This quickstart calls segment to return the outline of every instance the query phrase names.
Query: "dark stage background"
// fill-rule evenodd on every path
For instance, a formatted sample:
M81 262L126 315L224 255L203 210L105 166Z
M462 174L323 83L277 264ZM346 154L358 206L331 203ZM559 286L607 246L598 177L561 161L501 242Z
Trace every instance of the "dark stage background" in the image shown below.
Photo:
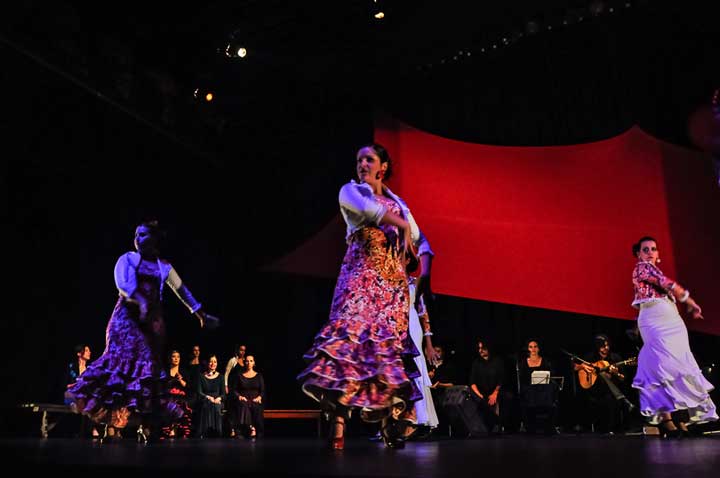
M166 297L169 344L187 355L192 342L199 341L205 353L218 353L223 366L235 342L246 342L267 379L269 407L311 408L293 378L303 367L301 357L327 315L334 281L266 272L266 266L304 242L337 215L337 191L353 174L355 148L372 139L374 114L381 110L419 129L450 138L486 144L549 146L590 142L618 135L634 124L659 139L688 147L687 118L720 84L717 7L659 7L643 1L610 13L578 19L587 2L505 2L502 7L444 2L445 10L437 11L435 2L396 2L384 25L372 25L365 2L319 2L314 16L296 2L210 2L202 12L161 3L106 15L97 7L68 2L30 2L9 6L0 29L3 161L2 187L7 199L6 282L2 405L60 399L62 372L77 342L90 342L95 358L103 351L105 325L117 296L111 271L118 256L132 248L133 227L141 218L158 217L168 232L164 253L208 311L225 319L216 333L201 331L173 297ZM593 333L607 332L625 354L635 351L625 332L632 322L439 295L433 314L436 341L448 344L460 366L469 368L476 335L488 336L501 354L510 357L527 335L542 337L546 354L563 364L560 347L580 353L590 348ZM258 55L239 65L216 53L232 31L246 32ZM718 363L719 338L692 332L691 343L701 365ZM199 85L216 87L216 100L208 105L194 100L192 92ZM717 221L718 211L687 211ZM530 19L544 28L531 35Z

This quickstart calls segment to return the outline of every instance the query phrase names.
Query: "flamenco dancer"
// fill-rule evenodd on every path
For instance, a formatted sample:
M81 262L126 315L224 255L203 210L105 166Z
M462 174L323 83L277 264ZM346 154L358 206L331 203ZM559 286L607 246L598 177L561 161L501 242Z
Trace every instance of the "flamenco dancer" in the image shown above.
M117 439L117 432L126 426L131 415L137 415L142 425L138 432L138 438L146 443L152 429L154 439L159 438L161 422L179 420L185 413L182 406L166 397L167 377L162 362L165 333L165 325L162 312L162 294L165 286L169 287L196 318L201 326L218 324L217 319L203 312L202 308L184 284L171 264L159 256L159 244L162 233L157 221L148 221L136 226L134 242L136 252L127 252L118 259L114 272L115 282L119 292L119 297L106 328L106 346L103 354L86 369L69 391L74 400L73 407L96 422L106 425L102 443Z
M638 326L643 342L638 358L638 368L632 386L639 390L641 414L647 418L651 424L659 425L664 436L678 437L688 433L687 423L696 424L718 419L716 408L709 395L713 387L702 374L690 349L687 329L678 311L676 302L684 304L689 315L695 320L703 318L701 308L690 295L689 291L676 281L665 276L657 265L660 261L656 239L646 236L633 245L633 253L638 259L632 277L635 293L632 305L639 309Z
M304 392L319 402L333 416L332 449L344 449L345 424L352 409L359 409L363 420L374 422L382 421L381 429L385 444L389 447L401 448L404 444L402 437L406 424L415 422L413 403L423 397L414 380L420 374L412 358L420 354L413 343L408 330L410 299L405 259L417 246L423 274L418 278L417 294L429 296L432 252L405 202L384 184L392 175L392 161L384 147L376 143L362 147L356 154L356 171L358 180L344 185L339 192L340 209L347 226L346 239L348 246L336 285L328 321L316 336L313 345L303 357L310 363L298 377Z

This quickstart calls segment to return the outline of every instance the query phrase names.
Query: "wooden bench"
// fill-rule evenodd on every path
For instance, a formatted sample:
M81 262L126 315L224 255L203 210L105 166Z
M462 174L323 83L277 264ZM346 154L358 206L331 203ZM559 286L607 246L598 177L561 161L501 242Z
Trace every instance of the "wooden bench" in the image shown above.
M302 410L284 409L286 410L278 409L266 409L263 413L264 419L312 419L316 420L318 437L322 437L322 412L319 410Z
M34 413L41 413L40 433L42 438L48 438L48 433L58 422L49 422L50 414L71 414L73 412L70 406L62 404L42 403L25 403L20 405L21 409L29 410ZM271 409L265 409L263 415L265 419L311 419L316 420L318 437L322 436L322 412L318 410Z
M70 406L62 404L44 403L24 403L19 406L21 409L28 410L34 413L41 413L40 433L42 438L47 439L49 431L57 425L57 421L51 422L49 420L50 414L70 414L74 413Z

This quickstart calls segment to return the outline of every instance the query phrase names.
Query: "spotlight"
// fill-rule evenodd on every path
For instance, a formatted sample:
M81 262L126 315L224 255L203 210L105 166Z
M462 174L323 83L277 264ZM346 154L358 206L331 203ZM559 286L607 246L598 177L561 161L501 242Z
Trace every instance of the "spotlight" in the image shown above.
M193 93L193 97L197 100L206 101L204 102L209 102L213 101L214 97L214 95L212 91L201 88L196 88Z
M231 42L226 45L225 51L225 55L230 58L245 58L249 52L246 47L235 42Z
M384 19L385 18L385 14L384 9L382 3L384 2L377 0L373 0L372 9L372 14L375 19L380 20Z

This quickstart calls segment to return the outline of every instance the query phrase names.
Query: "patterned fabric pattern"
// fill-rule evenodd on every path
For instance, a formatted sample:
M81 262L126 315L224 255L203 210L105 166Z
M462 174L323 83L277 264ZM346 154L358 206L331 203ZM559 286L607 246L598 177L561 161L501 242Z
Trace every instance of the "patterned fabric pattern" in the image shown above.
M162 435L167 438L172 436L186 438L190 437L192 424L191 420L192 412L187 402L188 398L186 391L186 387L183 387L179 380L175 377L169 377L168 388L169 400L173 401L177 406L183 410L183 416L173 421L162 428Z
M332 303L329 320L316 336L312 348L303 356L310 363L298 377L303 383L303 390L318 401L371 410L387 409L394 405L407 409L409 404L423 397L414 380L419 374L412 357L420 355L408 332L409 296L407 276L399 248L399 236L396 226L382 225L362 228L353 233L341 268ZM400 210L395 202L385 197L376 197L390 210L399 214Z
M158 413L170 419L180 418L183 414L182 407L164 396L166 373L160 365L158 354L162 349L165 332L160 300L160 277L157 264L149 261L142 261L137 272L140 292L148 302L148 314L144 321L139 321L139 308L121 297L115 307L106 329L106 347L104 353L88 367L69 391L79 412L89 416L94 422L107 423L117 428L125 427L131 412L150 413L155 399Z
M663 299L669 297L674 301L674 297L668 294L668 291L674 286L675 282L671 279L666 277L658 267L649 262L638 262L633 271L632 278L635 294L632 305L637 306L642 303L658 299Z

